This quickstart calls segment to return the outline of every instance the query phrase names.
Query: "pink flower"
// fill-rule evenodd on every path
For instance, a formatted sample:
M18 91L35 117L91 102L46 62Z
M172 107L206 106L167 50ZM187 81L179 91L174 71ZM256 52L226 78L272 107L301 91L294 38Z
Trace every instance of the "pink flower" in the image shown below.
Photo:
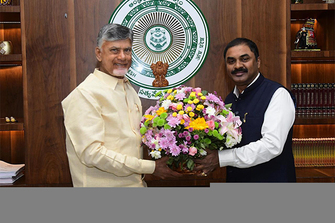
M206 122L209 127L210 130L214 130L215 126L215 124L213 120L210 120Z
M170 149L172 156L178 156L179 155L181 151L180 147L179 147L176 145L172 145L170 148Z
M237 141L239 137L238 138L239 131L235 128L238 128L242 123L239 118L239 116L233 116L235 115L231 112L230 111L226 118L220 115L220 116L217 117L221 120L221 127L219 130L221 135L225 134L226 133L232 135Z
M201 93L201 88L198 87L194 89L196 93Z
M179 104L175 103L172 103L170 106L172 110L177 111L177 105Z
M176 94L175 98L179 100L183 100L186 96L185 97L185 93L181 92L181 93Z
M197 153L197 149L195 147L191 147L190 149L189 147L189 155L193 156Z
M168 121L168 125L169 125L174 128L175 127L180 123L180 120L176 117L174 117L171 115L165 120Z

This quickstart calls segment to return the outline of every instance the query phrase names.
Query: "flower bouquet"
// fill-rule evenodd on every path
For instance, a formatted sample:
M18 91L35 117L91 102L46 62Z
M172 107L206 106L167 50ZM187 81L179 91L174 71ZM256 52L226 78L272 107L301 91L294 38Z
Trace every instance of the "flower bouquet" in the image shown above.
M142 141L149 149L149 154L152 159L158 159L164 156L169 156L167 163L171 169L184 173L193 173L194 163L194 158L200 158L207 155L206 149L220 150L232 147L240 142L242 137L241 126L242 123L239 117L234 115L230 108L231 104L225 105L221 98L214 94L204 91L199 88L182 86L158 92L155 97L160 97L155 106L148 108L141 120L140 132L142 137Z

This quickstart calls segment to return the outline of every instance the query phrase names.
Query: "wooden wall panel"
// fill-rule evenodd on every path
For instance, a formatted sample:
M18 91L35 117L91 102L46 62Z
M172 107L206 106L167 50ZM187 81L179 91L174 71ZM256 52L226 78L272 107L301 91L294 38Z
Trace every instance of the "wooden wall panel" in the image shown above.
M259 0L257 1L242 1L242 36L253 40L258 45L261 61L261 71L265 76L286 86L290 81L286 79L290 69L288 61L288 53L290 50L290 44L289 39L290 33L289 29L290 13L290 1L285 0L275 1Z
M102 26L108 23L111 16L114 10L122 1L120 0L96 0L92 1L86 0L74 0L75 26L75 30L76 64L77 68L76 83L79 84L93 71L96 66L97 62L95 55L96 40L99 31Z
M70 87L69 78L73 69L71 54L71 44L69 36L73 31L73 27L69 27L72 21L65 17L65 13L69 13L67 4L62 4L56 0L45 1L33 0L23 1L24 19L22 25L25 32L25 43L26 51L22 53L26 60L26 70L24 70L24 79L25 119L26 163L26 180L27 184L42 185L62 184L71 182L65 150L65 139L62 110L60 102L67 94Z

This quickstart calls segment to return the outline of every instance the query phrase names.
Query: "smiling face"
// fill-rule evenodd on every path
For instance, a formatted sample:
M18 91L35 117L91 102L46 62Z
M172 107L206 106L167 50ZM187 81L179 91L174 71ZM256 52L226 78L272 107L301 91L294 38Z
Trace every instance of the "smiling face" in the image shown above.
M123 78L127 72L131 65L132 61L132 45L129 39L124 40L110 41L104 41L100 49L98 46L95 51L96 57L101 64L100 67L100 71L104 72L112 76L119 78Z
M260 65L260 61L259 57L256 59L255 55L246 44L242 44L238 45L232 47L227 50L225 61L226 61L226 67L228 75L230 76L236 85L239 91L242 92L256 77L259 72Z

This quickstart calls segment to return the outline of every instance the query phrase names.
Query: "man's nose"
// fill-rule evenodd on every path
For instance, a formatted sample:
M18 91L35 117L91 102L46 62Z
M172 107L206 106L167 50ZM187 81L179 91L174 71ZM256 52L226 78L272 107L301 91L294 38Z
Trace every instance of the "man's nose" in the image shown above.
M241 68L245 66L244 65L240 60L237 60L235 64L235 69Z
M126 56L124 51L122 50L121 49L118 55L118 58L121 59L125 59Z

